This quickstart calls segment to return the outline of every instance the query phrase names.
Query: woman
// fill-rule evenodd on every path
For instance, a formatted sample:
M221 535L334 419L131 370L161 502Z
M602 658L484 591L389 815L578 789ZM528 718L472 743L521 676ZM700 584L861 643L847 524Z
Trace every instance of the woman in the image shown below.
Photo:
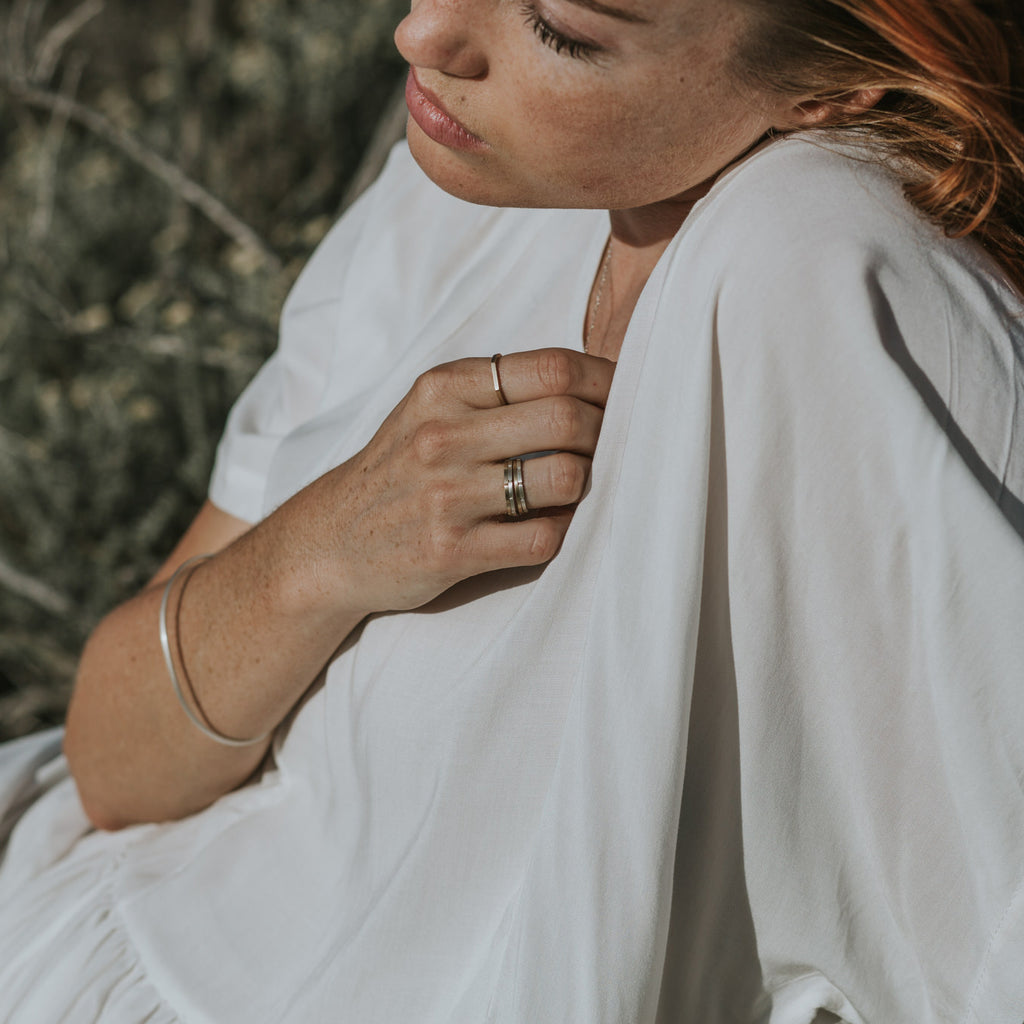
M320 248L284 308L281 348L233 410L205 506L150 587L103 621L86 648L63 742L74 781L51 758L53 737L8 746L0 763L11 835L0 875L0 1019L7 1021L683 1021L1018 1022L1024 1015L1024 836L1022 416L1022 49L1024 25L1009 3L863 0L525 0L418 0L395 36L410 65L408 145Z

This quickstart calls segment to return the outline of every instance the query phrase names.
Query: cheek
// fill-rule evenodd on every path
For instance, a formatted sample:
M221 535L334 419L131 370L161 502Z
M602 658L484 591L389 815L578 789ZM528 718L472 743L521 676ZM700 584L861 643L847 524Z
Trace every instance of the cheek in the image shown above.
M657 201L691 187L718 168L703 169L718 149L714 121L676 103L650 101L650 93L637 92L646 102L638 102L615 95L569 99L543 106L540 117L527 119L525 139L534 149L535 159L530 161L539 183L557 177L571 189L576 205L622 206Z
M655 128L647 105L638 103L619 91L590 89L575 94L556 83L537 83L528 100L521 105L515 119L516 139L509 138L509 143L536 175L550 179L554 177L573 182L585 194L604 186L626 168L635 164L637 153L652 146L652 129L660 136L669 136L668 126Z
M618 205L640 205L677 195L702 184L739 156L762 135L769 125L752 101L740 97L731 87L677 80L633 91L644 98L644 103L606 103L600 111L579 109L571 128L573 142L593 158L585 163L587 192L601 192Z
M749 105L720 83L701 60L693 61L682 78L676 70L678 64L624 80L621 76L596 85L588 69L546 61L508 56L492 69L496 89L475 93L471 87L453 97L456 115L463 114L494 146L492 154L477 157L447 152L410 129L410 142L414 156L438 185L467 200L492 205L618 207L637 206L666 199L701 184L742 152L760 133Z

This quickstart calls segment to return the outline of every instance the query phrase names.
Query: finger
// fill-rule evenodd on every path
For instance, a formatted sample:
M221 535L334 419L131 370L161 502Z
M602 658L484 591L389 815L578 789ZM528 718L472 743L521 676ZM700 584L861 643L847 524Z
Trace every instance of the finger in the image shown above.
M423 470L432 471L447 466L461 466L471 472L513 456L533 452L565 451L591 457L596 448L604 413L600 408L573 397L558 396L491 410L473 412L454 419L430 419L418 425L403 442Z
M467 421L456 428L459 440L452 443L464 449L463 458L474 458L482 462L503 461L510 456L531 452L565 451L588 456L592 455L596 447L604 415L601 409L577 398L558 396L510 406Z
M563 510L549 515L513 522L484 521L477 525L466 539L464 550L475 574L492 570L545 563L556 555L572 518L572 510Z
M585 491L590 471L591 459L560 451L547 456L522 459L523 492L530 512L573 506L581 499ZM505 462L489 469L486 478L486 492L481 495L483 515L505 514L506 510L505 481Z
M498 373L503 393L510 405L549 397L570 396L602 408L606 403L614 371L614 362L567 349L547 348L533 351L509 353L503 356L498 365ZM484 408L500 403L500 399L485 395ZM492 378L489 360L486 365L488 380ZM492 380L491 391L494 395Z
M475 474L481 469L488 469L510 457L533 452L567 452L590 457L596 448L604 414L601 409L575 398L560 396L489 411L466 414L454 420L432 419L421 423L402 437L402 447L415 471L432 476L439 472L449 474L453 467L460 474Z
M530 352L511 353L500 357L494 365L490 358L471 358L458 360L435 367L420 375L411 393L425 407L436 411L460 404L476 409L495 409L504 405L495 387L495 375L509 404L562 395L568 395L602 408L605 404L615 365L607 360L566 349L542 349Z

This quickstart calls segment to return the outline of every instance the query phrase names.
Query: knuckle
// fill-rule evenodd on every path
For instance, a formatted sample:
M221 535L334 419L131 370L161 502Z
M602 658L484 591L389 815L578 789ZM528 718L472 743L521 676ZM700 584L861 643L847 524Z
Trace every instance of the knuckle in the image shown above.
M551 400L549 412L549 425L556 443L567 444L576 438L581 428L581 413L579 404L573 399L567 396L559 396Z
M465 358L447 364L448 378L449 387L457 389L457 394L471 394L477 392L480 387L480 375L477 368L480 360L476 359Z
M413 392L418 398L426 403L431 404L441 401L449 397L460 378L465 372L461 365L466 361L462 360L438 365L425 371L418 376L413 386Z
M416 400L428 403L434 400L440 391L441 383L439 379L442 367L435 367L420 374L416 379L411 390L411 394Z
M427 486L422 497L426 514L437 529L444 530L450 529L449 524L453 522L452 512L460 506L459 487L449 480L433 480Z
M562 349L545 349L538 354L537 369L540 385L545 393L555 395L565 394L571 390L575 374L575 362L571 353Z
M579 460L566 455L552 456L552 489L560 503L567 504L578 500L582 495L584 489L586 477L586 470Z
M452 431L448 424L438 420L429 420L416 427L411 440L412 448L418 461L422 464L428 466L436 465L442 461L452 446Z
M529 555L535 564L549 561L556 555L562 539L562 532L555 519L543 517L533 521L533 531L530 542Z
M427 528L428 568L435 573L445 574L450 572L459 555L463 541L463 531L450 522L437 517Z

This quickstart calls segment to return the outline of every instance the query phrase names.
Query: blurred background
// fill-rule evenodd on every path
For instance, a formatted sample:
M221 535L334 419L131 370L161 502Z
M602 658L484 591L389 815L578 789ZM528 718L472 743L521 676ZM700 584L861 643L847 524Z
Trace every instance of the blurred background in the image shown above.
M232 401L275 344L276 320L287 290L316 244L377 163L384 143L405 120L396 92L405 76L390 38L408 0L197 0L145 5L129 0L0 0L0 740L61 722L79 650L98 617L137 589L162 560L204 497L216 442Z

